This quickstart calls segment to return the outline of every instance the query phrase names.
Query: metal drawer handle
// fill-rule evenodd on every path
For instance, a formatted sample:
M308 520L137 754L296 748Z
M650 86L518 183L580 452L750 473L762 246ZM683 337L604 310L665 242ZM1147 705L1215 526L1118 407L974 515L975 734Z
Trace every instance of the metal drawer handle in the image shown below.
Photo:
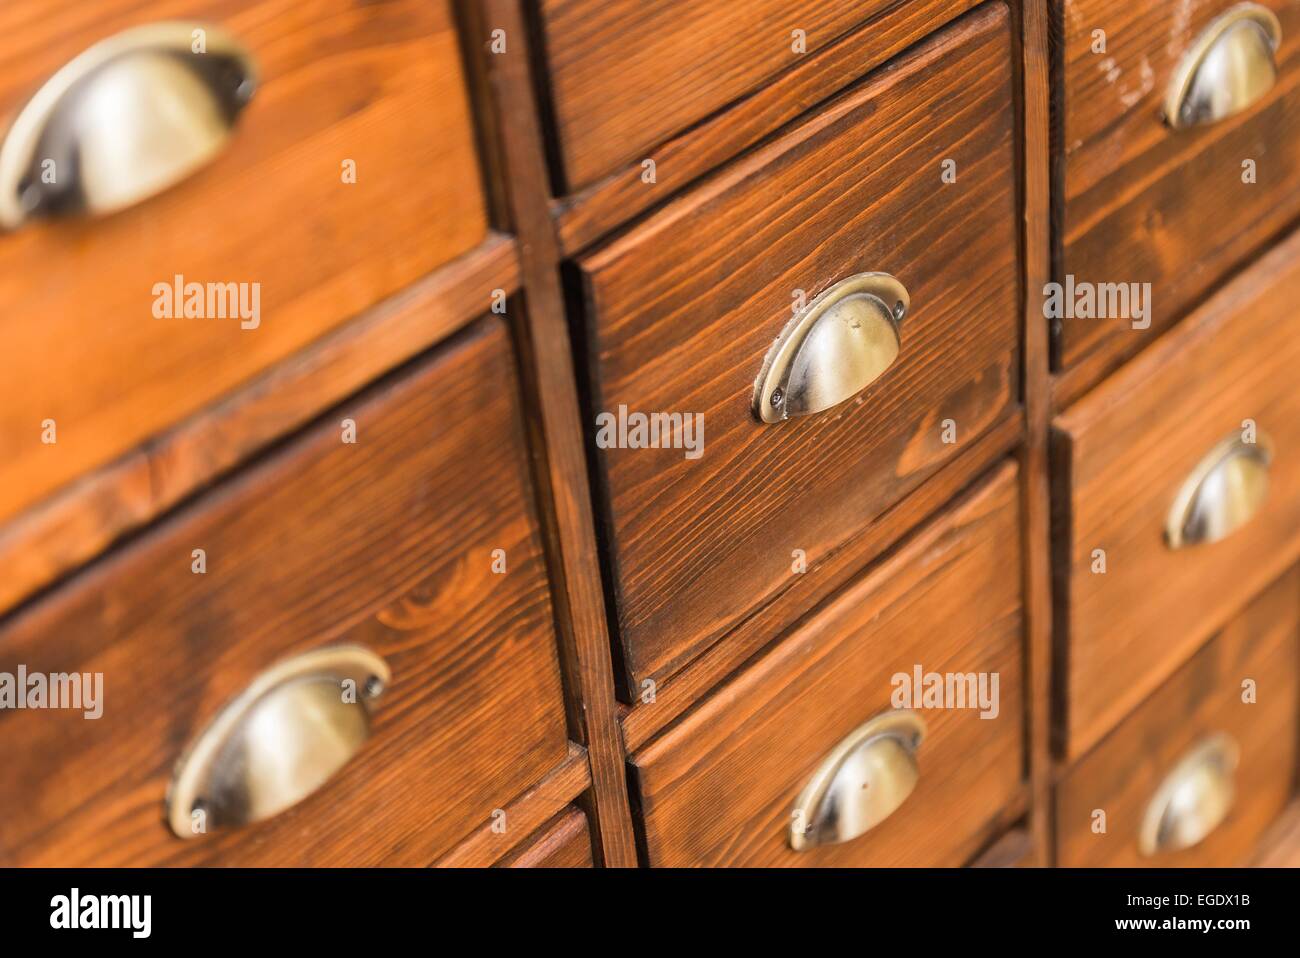
M269 818L307 798L348 762L369 737L371 714L392 676L384 660L360 646L339 646L312 651L279 663L258 676L249 687L219 712L177 762L167 797L167 820L176 835L188 839L211 829L246 824Z
M870 272L856 275L831 286L801 310L787 325L769 351L755 384L752 409L756 418L765 423L776 423L791 417L817 413L851 398L872 383L892 364L900 349L900 328L910 306L909 293L899 281L887 273Z
M103 215L135 205L181 181L216 156L230 137L237 117L252 96L258 81L250 53L228 33L214 26L165 21L133 28L97 43L58 70L22 108L0 144L0 229L12 230L37 217L73 214ZM193 52L198 31L202 31L204 52Z
M1252 519L1262 506L1267 495L1273 444L1261 433L1255 443L1245 443L1238 434L1221 441L1199 462L1177 492L1166 521L1166 542L1171 549L1221 540Z
M1272 11L1258 3L1242 3L1228 10L1209 25L1198 37L1176 67L1167 92L1164 107L1166 122L1175 129L1217 122L1247 109L1271 89L1277 78L1275 54L1281 39L1281 23Z
M1196 746L1182 758L1162 783L1148 805L1140 827L1138 843L1140 853L1146 857L1183 850L1199 844L1227 817L1233 804L1235 792L1234 776L1239 760L1240 750L1234 739L1225 733L1217 733Z
M790 829L790 843L795 852L850 841L880 824L902 805L914 789L920 774L915 756L927 729L921 715L911 710L896 710L875 717L851 733L825 758L795 802Z

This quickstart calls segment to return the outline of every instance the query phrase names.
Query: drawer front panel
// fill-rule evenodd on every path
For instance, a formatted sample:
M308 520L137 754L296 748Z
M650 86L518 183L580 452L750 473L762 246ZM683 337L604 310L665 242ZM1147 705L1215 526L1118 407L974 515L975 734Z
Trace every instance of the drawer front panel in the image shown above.
M0 19L0 130L53 73L88 47L129 28L168 19L217 24L249 49L261 80L217 158L163 194L109 217L33 221L0 240L0 329L7 346L0 358L0 520L42 499L90 469L106 464L443 263L472 248L486 236L486 220L458 45L448 0L405 0L365 5L343 0L246 0L144 3L139 0L10 0Z
M1288 0L1261 0L1279 18L1282 40L1274 56L1277 75L1274 87L1240 113L1205 125L1173 129L1163 120L1163 103L1185 57L1208 26L1236 4L1236 0L1191 0L1185 3L1134 4L1118 0L1082 0L1067 4L1064 16L1063 215L1063 271L1079 283L1149 283L1141 316L1136 303L1105 305L1106 318L1089 318L1086 303L1058 318L1059 365L1068 366L1097 351L1115 356L1134 352L1200 302L1209 288L1300 215L1300 5Z
M1019 391L1015 198L1008 21L1002 6L973 13L766 147L722 173L579 263L588 303L592 431L617 417L677 412L703 426L691 451L683 431L652 449L595 437L601 485L606 496L618 618L628 673L636 683L670 673L789 585L801 554L809 568L913 489L983 431L1013 414ZM751 409L759 369L796 308L849 277L872 271L891 273L911 295L897 358L878 378L834 408L772 424L759 423Z
M498 867L525 868L594 868L593 854L587 817L580 808L569 808L566 812L550 823L520 849L509 855Z
M1022 765L1022 686L1017 489L1015 468L1008 464L855 584L749 670L632 758L650 865L823 866L954 866L964 864L1007 825L997 820L1019 791ZM918 708L928 729L916 755L920 775L911 794L887 819L853 840L795 853L788 842L796 799L828 753L868 719L900 706L919 705L909 692L928 687L929 675L984 674L986 691L992 691L990 675L997 674L997 709L957 708ZM906 685L920 668L923 682Z
M1297 666L1300 662L1300 575L1293 570L1259 596L1239 617L1192 658L1068 774L1057 790L1058 861L1068 867L1227 867L1247 864L1266 828L1286 806L1295 775L1297 711ZM1161 792L1181 784L1182 812L1166 811ZM1224 817L1219 793L1231 789L1231 805ZM1226 753L1227 764L1205 765Z
M9 864L425 865L566 759L568 746L549 595L533 509L511 355L505 329L492 319L472 328L419 368L347 405L282 451L80 576L0 629L0 673L102 673L102 717L64 710L0 711L0 859ZM392 674L374 715L371 737L342 769L305 800L275 817L180 840L164 824L164 798L176 759L223 706L269 667L301 652L344 644L362 645L384 659ZM355 425L355 442L342 441L347 420Z
M903 5L887 0L846 3L811 0L661 0L650 5L636 0L540 0L540 19L563 166L571 187L585 186L622 164L651 156L656 145L821 50L861 23L869 23L872 42L897 44L894 53L949 18L975 5L976 0L911 0Z
M1058 570L1066 665L1063 746L1070 757L1083 753L1174 670L1215 629L1300 555L1300 397L1294 387L1294 370L1300 366L1300 325L1293 306L1300 296L1300 236L1293 236L1172 332L1056 420L1057 477L1069 486L1058 501L1058 539L1066 553ZM1226 473L1196 485L1197 470L1221 443L1253 438L1270 450L1266 493L1255 514L1224 538L1171 549L1166 532L1182 491L1200 487L1208 514L1229 514L1234 480Z

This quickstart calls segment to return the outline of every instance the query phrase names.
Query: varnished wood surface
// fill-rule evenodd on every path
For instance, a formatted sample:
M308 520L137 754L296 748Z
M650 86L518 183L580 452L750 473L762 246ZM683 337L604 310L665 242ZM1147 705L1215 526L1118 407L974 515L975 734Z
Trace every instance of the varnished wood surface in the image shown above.
M172 19L212 21L225 27L248 46L260 66L261 84L225 151L209 166L164 195L110 218L33 225L0 240L0 442L0 521L48 496L87 471L107 464L445 262L475 247L485 238L486 222L457 40L447 0L394 0L360 4L345 0L16 0L0 10L0 113L11 115L45 78L94 42L140 23ZM154 319L154 286L180 275L188 282L260 283L261 321L257 329L241 329L238 319ZM57 423L57 444L42 443L42 421ZM356 184L343 183L343 161L356 161Z
M636 0L536 0L563 164L569 185L584 186L623 162L640 158L658 143L817 52L861 22L876 22L887 32L893 19L933 17L942 0L919 0L901 5L890 0L868 0L856 3L827 3L814 0L661 0L650 5ZM793 30L804 30L806 54L795 52Z
M554 209L561 247L567 255L577 253L627 220L653 206L845 88L857 79L976 5L976 0L949 0L943 3L911 2L890 5L878 15L825 46L795 59L788 68L745 97L647 150L580 191L556 201ZM655 161L654 183L645 182L643 161L648 158ZM745 4L734 4L728 16L748 16Z
M1300 575L1292 570L1253 602L1230 626L1197 653L1064 778L1057 789L1059 864L1073 867L1226 866L1247 864L1262 833L1287 804L1294 784L1297 735L1297 665L1300 646ZM1183 755L1205 738L1216 733L1228 733L1241 747L1240 763L1234 775L1235 801L1229 816L1197 846L1144 858L1138 850L1137 836L1145 810L1156 790ZM1243 682L1254 682L1254 702L1245 701ZM1097 830L1097 810L1105 812L1105 832Z
M957 458L864 530L828 555L807 574L792 576L789 586L679 672L656 684L653 695L639 694L622 719L622 739L628 752L635 752L759 652L780 639L786 625L812 610L861 575L867 564L918 526L926 517L939 512L977 479L989 463L1012 453L1023 437L1023 423L1018 416L1006 419L974 441Z
M498 289L502 296L513 294L518 287L518 265L515 241L494 233L483 244L275 366L246 385L102 469L85 476L0 529L0 612L95 556L120 537L144 525L275 440L474 319L490 307Z
M881 866L962 865L1006 826L998 817L1019 792L1023 765L1022 619L1018 570L1020 561L1018 490L1015 466L1007 464L837 598L772 651L633 757L650 865ZM976 710L924 709L929 730L918 756L921 777L912 795L887 821L851 842L796 854L787 845L793 801L824 756L855 727L891 707L891 675L912 672L916 664L935 672L998 672L1001 704L996 719L982 719Z
M623 757L619 741L612 664L572 354L559 278L559 253L546 202L547 176L541 126L530 90L529 51L519 0L486 0L477 29L501 28L511 37L505 54L492 54L483 35L477 47L481 72L488 80L502 155L512 225L520 240L520 269L527 296L527 310L515 329L520 348L536 479L543 504L542 517L568 693L570 729L589 749L598 859L609 867L633 867L636 860Z
M501 867L522 868L593 868L592 850L586 816L580 809L571 807L565 813L549 824L522 849L513 854L501 863Z
M1300 397L1293 383L1300 364L1300 320L1294 308L1300 296L1300 234L1289 239L1163 339L1057 419L1058 524L1060 628L1056 637L1064 656L1061 745L1069 758L1082 754L1162 681L1248 598L1300 557ZM1267 497L1254 520L1219 542L1171 551L1164 541L1165 520L1178 489L1197 464L1220 440L1240 432L1248 418L1275 444ZM1096 549L1105 550L1106 573L1093 573Z
M1027 745L1031 792L1025 864L1051 864L1050 786L1052 767L1050 734L1053 651L1053 602L1051 572L1051 520L1048 445L1052 407L1049 336L1039 308L1038 292L1049 279L1051 266L1050 75L1049 31L1047 2L1033 0L1020 4L1022 130L1020 142L1023 175L1022 214L1022 255L1024 263L1023 314L1023 387L1027 437L1021 455L1024 597L1026 628Z
M775 141L728 168L579 263L585 290L592 386L587 428L594 431L597 411L700 412L706 425L703 457L687 460L682 449L597 449L606 506L616 602L628 682L635 689L671 674L788 585L797 548L811 566L867 525L1013 408L1019 395L1018 283L1009 29L1005 8L998 5L971 14ZM839 279L864 271L889 271L908 287L912 299L898 360L878 381L836 409L773 426L756 423L749 410L754 381L769 347L789 319L795 289L811 298ZM943 184L941 160L956 162L956 183ZM957 443L943 442L943 422L955 421Z
M1234 0L1188 0L1181 2L1136 4L1120 0L1081 0L1065 4L1063 26L1062 237L1064 257L1060 272L1085 282L1151 282L1152 327L1135 331L1125 319L1063 319L1058 340L1061 366L1073 366L1095 350L1111 360L1134 353L1198 303L1221 277L1244 262L1300 214L1300 6L1286 0L1263 0L1283 22L1277 86L1247 112L1209 126L1173 132L1161 120L1160 107L1176 64L1209 22L1233 5ZM1255 162L1256 183L1242 182L1244 160ZM1093 53L1096 30L1106 31L1106 52Z
M1278 818L1258 842L1255 856L1251 863L1254 867L1287 868L1300 868L1300 799L1293 802Z
M103 672L104 710L97 721L69 711L4 711L0 721L0 859L9 864L168 864L425 865L569 758L551 607L527 473L511 352L504 328L493 319L466 331L436 357L343 406L277 454L95 566L0 629L0 671ZM164 796L175 759L219 708L268 666L294 653L337 643L361 643L386 659L393 673L368 742L345 768L306 801L268 821L181 841L163 823ZM356 423L357 443L342 443L340 421ZM206 573L192 572L192 549L206 550ZM496 549L505 551L506 573L492 572Z
M497 864L517 850L521 835L528 835L563 813L591 784L588 754L583 747L570 742L568 759L526 792L500 809L504 817L495 815L485 820L453 849L437 861L434 867L446 868L486 867Z

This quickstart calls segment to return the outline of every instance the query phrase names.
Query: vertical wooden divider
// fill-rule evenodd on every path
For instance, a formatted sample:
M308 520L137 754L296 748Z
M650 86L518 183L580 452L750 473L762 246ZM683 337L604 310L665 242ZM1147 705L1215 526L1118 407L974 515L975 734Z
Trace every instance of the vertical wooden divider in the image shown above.
M595 534L580 409L561 282L559 248L550 212L550 185L541 122L531 80L529 38L519 0L476 0L464 19L471 33L466 42L486 78L494 127L490 132L504 182L504 201L519 245L521 282L525 304L523 319L515 317L535 473L539 487L567 691L571 697L570 730L587 748L590 761L599 856L608 867L635 867L637 860L613 681L611 653ZM491 50L494 31L505 45L504 52Z
M1021 0L1021 24L1023 100L1022 174L1023 201L1024 309L1024 381L1027 435L1022 457L1022 515L1028 701L1028 758L1031 798L1029 822L1038 864L1051 865L1055 860L1051 811L1052 763L1050 732L1053 641L1048 438L1052 414L1050 380L1048 330L1041 308L1041 291L1050 278L1051 223L1050 166L1050 59L1047 0Z

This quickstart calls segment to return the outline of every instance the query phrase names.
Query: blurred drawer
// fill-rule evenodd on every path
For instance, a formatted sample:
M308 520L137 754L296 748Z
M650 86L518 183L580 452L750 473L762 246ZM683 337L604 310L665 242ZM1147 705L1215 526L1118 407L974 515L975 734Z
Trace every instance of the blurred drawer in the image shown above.
M1232 624L1193 657L1066 776L1057 789L1058 862L1067 867L1229 866L1246 864L1263 832L1287 804L1295 774L1297 709L1297 665L1300 660L1300 574L1291 571L1254 601Z
M1068 756L1079 756L1166 679L1210 633L1300 556L1300 395L1295 388L1295 370L1300 367L1300 236L1296 234L1192 316L1056 420L1054 476L1068 486L1057 499L1057 541L1064 551L1058 577L1066 689L1061 743Z
M800 554L811 568L954 457L969 441L1014 413L1019 391L1015 161L1008 16L999 4L966 17L757 152L732 166L578 263L587 300L591 424L607 513L618 620L628 676L637 685L673 672L789 585ZM756 382L776 341L805 321L816 328L806 340L841 338L832 350L806 347L805 386L782 406L854 382L818 412L764 424L754 413ZM911 296L898 339L882 318L901 298L851 316L817 310L849 287L840 284L870 272L890 273ZM850 376L840 364L873 330L898 348L897 357L876 376ZM653 449L613 421L677 412L683 428L668 430ZM944 183L944 160L951 160L957 181ZM703 421L693 440L683 427Z
M525 868L594 868L593 854L587 818L581 809L571 807L526 842L523 848L517 850L500 863L498 867Z
M144 24L173 20L210 24L208 55L218 56L218 27L248 48L261 78L215 160L165 192L112 216L32 221L0 239L0 334L6 344L0 363L0 521L45 497L86 471L109 462L482 240L487 235L484 205L458 45L448 0L398 0L370 5L338 0L245 0L151 3L134 0L9 0L0 16L0 131L58 69L98 42ZM99 158L147 141L146 159L155 160L181 139L134 131L150 113L135 96L120 94L127 121ZM46 421L53 420L57 442L49 445ZM191 300L187 284L200 284L202 295ZM54 176L73 177L68 161ZM185 52L174 59L184 65L197 55Z
M532 500L511 353L503 327L494 319L473 327L415 370L343 407L285 448L20 614L0 630L0 673L102 673L102 717L64 710L0 711L0 861L11 864L425 865L567 758L568 746L550 601ZM256 823L240 824L241 808L259 808L253 786L204 789L203 834L180 839L168 829L163 802L178 758L222 708L268 669L304 653L358 645L381 657L392 674L373 710L371 734L339 772L287 811ZM239 726L276 745L265 768L249 748L248 776L294 778L293 742L325 740L325 729L351 734L350 714L333 701L254 712ZM347 419L356 425L356 443L340 441ZM192 572L200 548L206 572ZM371 690L362 675L356 698Z
M845 0L661 0L649 4L636 0L539 0L539 13L561 156L571 190L593 182L622 163L645 158L656 145L821 50L861 23L871 23L872 44L889 44L901 49L950 17L974 6L977 0L867 0L858 3Z
M755 664L632 758L649 863L655 866L960 866L1006 827L999 818L1021 789L1023 705L1020 564L1016 469L1007 463ZM816 777L831 783L826 795L851 798L840 805L843 828L855 832L865 795L902 798L902 805L862 835L822 831L816 811L800 815L799 803ZM910 794L905 790L913 741L900 732L872 739L844 755L843 772L827 779L827 762L876 716L907 725L917 715L927 728L911 759L920 773ZM834 833L848 840L795 852L790 845L797 822L819 841ZM929 692L931 674L953 679L953 697L913 699ZM956 675L976 683L956 698ZM984 690L982 713L977 685Z
M1068 368L1093 352L1112 357L1133 352L1202 300L1208 289L1300 214L1300 5L1290 0L1266 0L1254 6L1273 12L1280 22L1281 43L1272 55L1260 29L1244 22L1223 33L1206 33L1227 10L1240 10L1236 0L1189 0L1179 3L1134 3L1123 0L1071 0L1064 8L1063 41L1062 271L1079 283L1150 283L1146 332L1132 327L1133 311L1117 303L1110 318L1063 318L1058 321L1057 351L1060 365ZM1248 70L1263 78L1276 70L1276 82L1266 94L1239 97L1242 112L1211 122L1174 129L1163 119L1164 104L1200 38L1220 37L1213 59L1233 65L1220 77L1207 67L1200 88L1222 95L1229 82L1242 83ZM1251 162L1254 182L1246 182L1246 160ZM1096 53L1102 32L1106 50Z

